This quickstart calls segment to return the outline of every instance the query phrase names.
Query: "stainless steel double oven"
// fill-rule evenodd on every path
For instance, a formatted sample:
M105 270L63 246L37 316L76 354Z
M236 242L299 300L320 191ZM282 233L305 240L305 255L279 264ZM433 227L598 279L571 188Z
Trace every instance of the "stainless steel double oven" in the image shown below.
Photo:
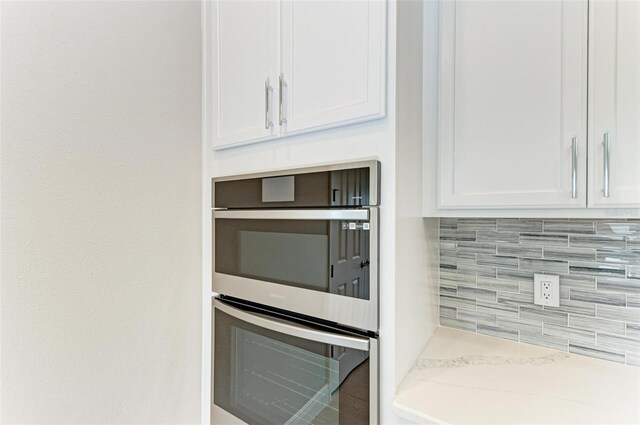
M378 220L380 165L376 160L353 163L213 179L213 289L218 295L213 302L213 391L212 424L366 424L378 422L378 253L379 249Z

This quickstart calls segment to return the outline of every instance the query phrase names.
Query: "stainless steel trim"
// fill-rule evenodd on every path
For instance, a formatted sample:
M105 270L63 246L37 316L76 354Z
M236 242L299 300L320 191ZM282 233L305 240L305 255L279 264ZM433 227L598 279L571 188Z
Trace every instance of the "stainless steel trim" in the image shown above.
M273 124L270 117L270 104L269 100L270 94L273 90L273 88L271 87L269 78L267 78L265 82L265 129L266 129L272 128Z
M335 163L308 167L287 169L280 169L276 171L268 171L246 174L222 176L213 178L211 182L219 182L243 179L259 178L288 175L340 170L366 167L370 169L369 205L374 206L378 205L380 200L380 162L374 159L370 159L347 163ZM213 191L214 185L212 185L212 202L216 201Z
M571 186L571 198L577 198L577 173L578 151L578 138L573 136L572 141L572 172L571 177L572 181Z
M370 347L368 338L361 338L322 331L295 325L283 320L273 319L264 317L249 313L223 303L219 299L214 299L214 308L224 312L240 320L260 327L266 329L303 339L314 341L331 345L336 345L368 352Z
M379 291L379 213L376 207L363 210L369 212L370 235L369 250L370 257L369 292L369 300L348 297L279 284L266 281L215 272L215 241L212 250L212 290L217 293L231 296L314 317L365 330L378 331ZM236 213L241 211L228 211L220 210L213 212L214 217L222 218L218 214ZM216 223L214 218L212 225L214 235ZM255 210L256 213L270 211L263 211ZM350 210L335 210L338 212Z
M282 126L282 125L287 123L286 117L285 119L284 117L284 104L283 87L288 87L288 85L284 79L284 75L281 73L279 77L279 125Z
M603 173L603 197L610 197L610 139L609 132L605 132L603 136Z
M327 209L319 210L306 210L302 209L280 210L213 210L214 218L229 219L264 219L269 220L274 219L297 220L369 220L370 216L370 209L364 207L363 209L343 210L331 210Z

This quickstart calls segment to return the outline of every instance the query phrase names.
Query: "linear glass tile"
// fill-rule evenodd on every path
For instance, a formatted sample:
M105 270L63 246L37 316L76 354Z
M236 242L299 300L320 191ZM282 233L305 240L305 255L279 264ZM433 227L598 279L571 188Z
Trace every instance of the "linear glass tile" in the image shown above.
M622 363L625 363L625 356L624 351L605 348L590 344L582 343L569 343L569 352L575 354L585 355L590 357Z
M604 347L617 349L635 352L640 352L640 342L639 340L628 337L616 335L612 335L601 333L597 333L597 345Z
M450 230L444 229L446 230L440 230L440 240L468 241L476 241L476 231L468 231Z
M620 320L630 322L640 323L640 308L624 307L619 307L602 305L598 305L596 309L596 315L597 317L615 320Z
M597 277L597 287L598 291L605 291L616 292L631 293L640 294L640 282L628 279L624 279L607 277Z
M441 247L440 254L440 263L445 262L453 264L464 263L475 263L476 259L476 254L472 253L458 252L454 249L455 250L443 249Z
M440 317L440 324L443 326L464 330L475 332L476 330L476 322L465 321L457 319L446 317Z
M584 329L600 332L604 332L612 334L625 335L625 323L620 321L616 321L605 319L592 317L588 317L574 314L569 314L569 327Z
M492 313L496 314L499 317L508 317L517 318L519 315L519 310L518 306L509 305L505 304L501 304L494 302L481 300L477 300L477 311Z
M626 306L626 297L624 294L603 292L604 291L589 291L572 289L570 295L570 300L575 301L591 302L598 304L604 304L623 307Z
M563 235L555 234L533 233L520 233L520 243L524 244L528 244L548 246L568 246L569 236L565 234Z
M502 328L496 326L492 326L478 323L477 328L478 333L510 340L517 341L518 339L518 331L510 330Z
M519 234L512 232L505 232L489 231L481 230L477 232L477 242L486 242L519 243Z
M439 286L439 290L440 294L455 296L457 293L457 286L455 285L448 285L441 282Z
M497 230L500 231L523 232L542 232L543 229L542 220L516 219L497 219Z
M535 271L547 273L556 273L567 274L569 271L569 267L568 262L564 261L552 260L544 260L538 259L520 258L520 269L530 271Z
M544 310L556 311L561 312L577 314L594 317L596 313L596 308L594 303L578 301L567 299L561 297L559 307L544 306Z
M560 275L559 280L560 287L574 288L579 289L596 289L596 276L572 275Z
M505 244L501 244L497 245L497 255L513 256L518 257L541 258L543 254L542 246L527 245Z
M638 340L640 344L640 324L628 323L627 322L626 329L626 336L633 339Z
M595 261L596 255L596 251L593 249L585 249L562 247L546 247L544 250L543 257L546 259L553 259L569 261L584 261L591 262Z
M595 227L593 222L589 221L565 220L548 220L544 219L544 232L549 233L561 233L584 234L595 234Z
M479 324L483 324L494 325L496 324L496 315L490 313L473 311L465 310L458 310L458 314L457 318L461 320L473 321Z
M568 347L568 340L554 336L537 333L522 331L520 333L520 342L532 344L548 348L557 350L566 351Z
M533 306L534 298L533 293L517 293L503 292L499 292L497 298L497 302L500 304L504 304L512 306L525 306L529 307Z
M627 249L636 250L640 250L640 235L638 236L631 236L627 237Z
M458 230L496 230L496 219L484 218L459 218L458 221Z
M496 322L498 326L507 329L512 329L521 331L525 331L538 334L542 334L542 322L536 322L528 321L517 318L504 317L498 316Z
M631 250L629 249L625 251L621 250L597 249L597 262L603 262L621 264L640 265L640 250Z
M625 265L617 265L601 263L577 262L571 262L569 265L569 270L570 274L577 274L599 276L614 276L625 277Z
M627 307L633 307L640 308L640 294L627 294Z
M459 296L471 299L478 299L490 301L496 301L496 291L489 290L476 288L472 287L458 286L458 294Z
M507 269L497 268L497 277L501 279L505 279L523 281L529 281L533 283L534 279L534 271L527 271L512 269Z
M569 246L576 247L601 249L605 248L620 249L625 249L626 245L624 237L615 237L593 236L587 236L571 235L569 241Z
M477 287L485 289L496 290L510 292L519 292L519 285L517 281L492 278L484 277L477 277Z
M520 281L519 284L519 292L523 294L527 293L528 294L533 294L534 288L534 282L532 281Z
M476 281L476 277L468 275L459 275L456 271L442 270L440 272L440 281L449 284L464 284L467 286L474 286Z
M444 306L440 306L440 317L452 318L456 318L457 309L455 308Z
M441 263L439 264L439 268L444 271L452 272L456 272L457 270L457 266L454 264Z
M551 324L544 324L543 334L553 336L574 342L584 342L588 343L595 344L596 340L596 332L589 330L577 329L564 326L555 325Z
M456 243L455 241L445 240L440 240L439 243L439 248L442 250L449 250L456 251Z
M475 309L476 303L475 299L466 299L464 298L445 295L440 295L439 300L440 298L440 305L448 307L457 308Z
M457 228L457 218L448 218L444 217L439 219L439 226L441 230L456 230Z
M464 252L480 254L496 254L496 245L492 243L472 242L457 242L457 250L462 253Z
M640 353L628 352L626 354L626 364L629 365L636 366L640 366Z
M466 264L460 264L457 269L459 274L463 274L468 275L475 276L496 277L496 269L492 267L476 265Z
M507 268L518 268L518 258L516 257L500 256L484 254L477 254L477 264L482 265L498 267Z
M627 266L627 275L626 275L628 279L636 279L636 280L640 279L640 266L634 266L631 265Z
M605 221L596 223L596 232L598 235L609 236L628 236L626 237L636 236L640 235L640 224L635 222L623 221Z
M550 310L539 310L534 308L528 307L520 307L520 317L523 319L541 321L545 323L549 323L561 325L568 325L568 314L566 313L549 311Z

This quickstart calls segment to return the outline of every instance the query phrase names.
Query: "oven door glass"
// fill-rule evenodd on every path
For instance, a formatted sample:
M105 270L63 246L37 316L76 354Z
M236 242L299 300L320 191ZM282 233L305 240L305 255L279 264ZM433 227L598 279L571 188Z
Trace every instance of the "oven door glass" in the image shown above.
M370 299L370 284L372 225L368 210L284 211L215 211L215 252L214 256L215 272L219 273L366 300ZM279 215L288 213L293 216L302 214L312 219L278 219Z
M279 323L267 318L263 323L253 324L251 319L260 316L242 311L216 301L214 320L215 324L214 353L214 404L249 424L369 424L373 418L371 412L376 403L370 399L372 365L369 357L369 348L361 349L309 339L303 334L307 331L315 335L318 331L305 329L301 337L283 333L269 329L269 324ZM320 331L334 339L342 338L369 347L367 338L344 337Z

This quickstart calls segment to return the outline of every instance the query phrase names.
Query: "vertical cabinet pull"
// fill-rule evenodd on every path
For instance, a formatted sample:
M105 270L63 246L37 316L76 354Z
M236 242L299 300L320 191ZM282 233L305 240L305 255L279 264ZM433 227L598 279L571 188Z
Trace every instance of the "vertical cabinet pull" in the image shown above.
M282 126L282 125L287 123L287 121L285 117L284 116L284 102L283 87L289 87L284 79L284 75L281 73L279 77L279 125Z
M577 174L578 152L578 138L573 136L572 141L572 157L571 190L571 198L577 198Z
M271 87L269 78L267 78L265 82L265 129L270 129L273 125L270 114L270 94L273 90L273 88Z
M609 132L605 132L603 136L603 191L603 197L610 197L610 141Z

